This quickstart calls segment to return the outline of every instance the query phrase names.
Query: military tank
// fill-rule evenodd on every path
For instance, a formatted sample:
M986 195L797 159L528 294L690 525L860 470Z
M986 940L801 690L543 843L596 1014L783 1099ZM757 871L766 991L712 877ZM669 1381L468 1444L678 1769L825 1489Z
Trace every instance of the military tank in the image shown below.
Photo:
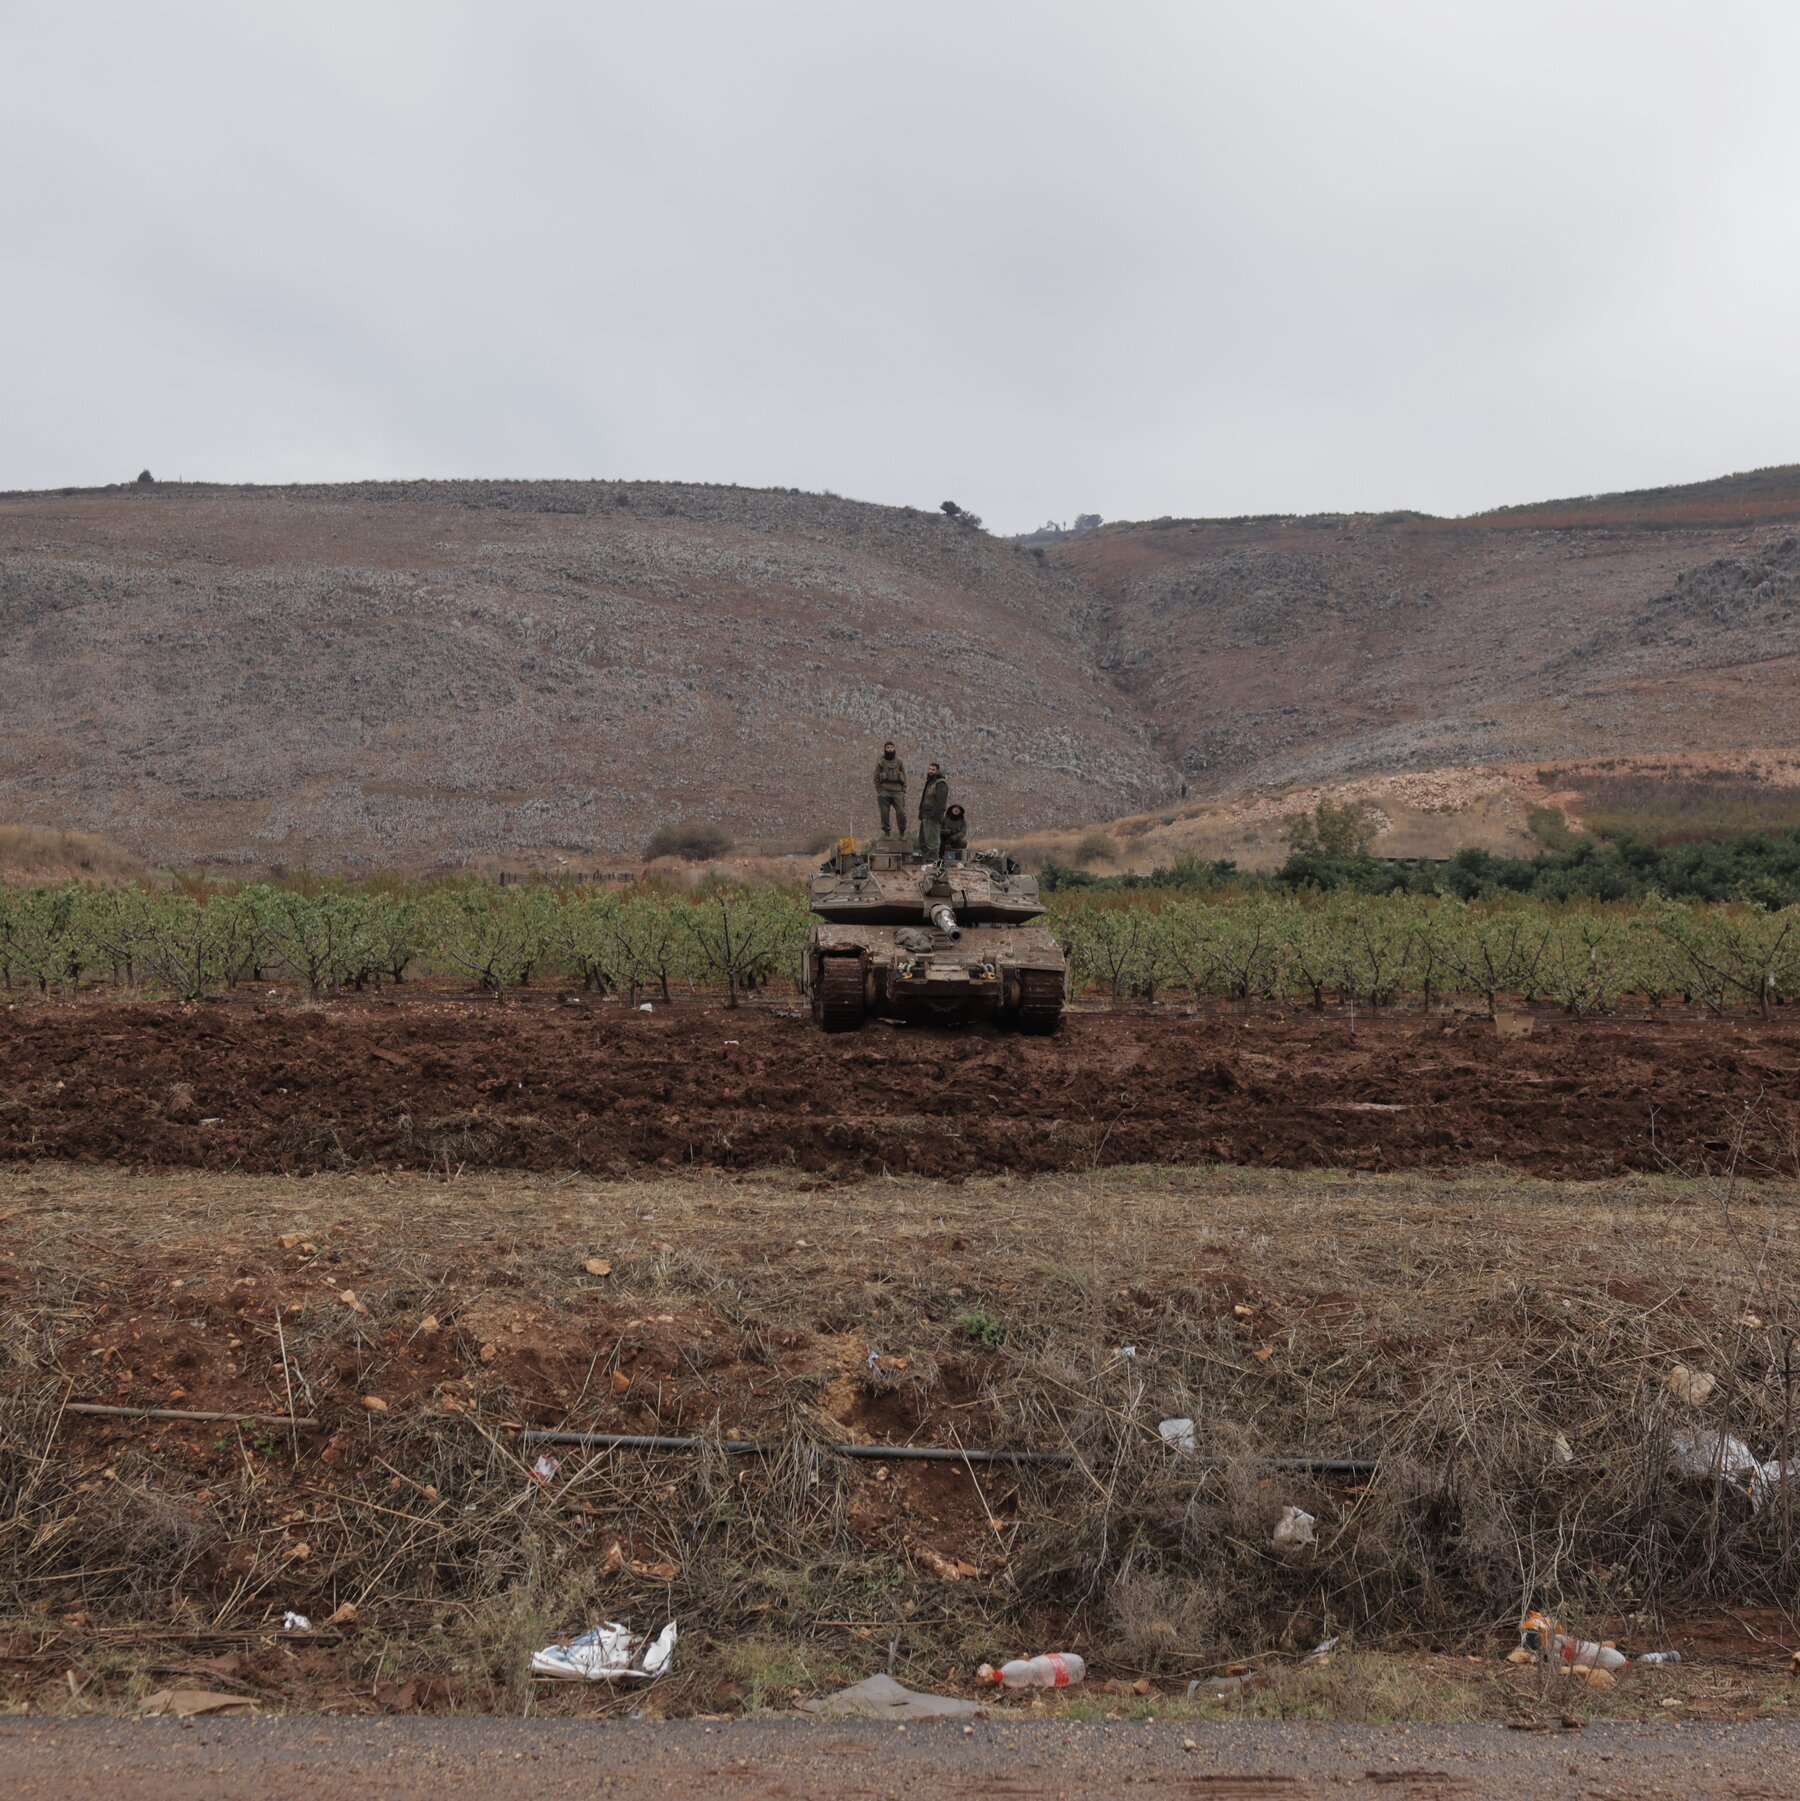
M878 839L863 848L847 838L808 883L812 917L803 976L815 1020L827 1031L856 1030L870 1016L961 1023L986 1016L1029 1033L1054 1031L1063 1009L1067 964L1063 951L1040 921L1045 911L1036 881L1002 851L978 851L965 860L928 861L901 839Z

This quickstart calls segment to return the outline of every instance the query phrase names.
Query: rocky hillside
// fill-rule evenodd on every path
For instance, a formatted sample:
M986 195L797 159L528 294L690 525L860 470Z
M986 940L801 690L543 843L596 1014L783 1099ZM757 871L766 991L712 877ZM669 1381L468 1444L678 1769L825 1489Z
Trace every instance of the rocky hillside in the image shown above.
M1800 636L1794 520L1800 517L1800 468L1697 487L1521 508L1470 520L1339 516L1107 526L1048 554L1097 592L1102 665L1134 703L1162 755L1195 794L1220 794L1356 774L1635 752L1708 751L1800 745Z
M826 830L873 829L866 767L885 736L898 739L918 781L928 754L944 760L983 825L1013 831L1150 803L1168 780L1131 708L1096 667L1088 635L1088 590L1034 557L942 516L791 492L657 484L423 483L280 489L153 488L0 498L0 818L100 830L159 862L452 865L489 854L575 862L636 852L659 822L716 821L743 847L783 847Z
M1009 545L942 515L790 491L650 483L408 483L269 489L162 486L0 496L0 821L99 832L158 864L454 867L480 861L604 865L628 859L660 824L717 823L745 850L793 850L824 832L871 828L866 764L884 736L899 739L916 778L929 754L945 760L980 832L1014 835L1129 815L1158 819L1186 798L1484 764L1800 747L1800 468L1680 488L1535 505L1456 522L1405 514L1110 524L1051 545Z

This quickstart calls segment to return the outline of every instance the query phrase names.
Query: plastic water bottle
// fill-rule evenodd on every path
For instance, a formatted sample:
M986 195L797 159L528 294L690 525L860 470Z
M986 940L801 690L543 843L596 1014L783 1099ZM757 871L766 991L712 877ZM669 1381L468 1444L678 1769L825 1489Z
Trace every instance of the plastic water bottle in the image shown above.
M1012 1688L1037 1687L1056 1688L1082 1682L1086 1671L1085 1660L1077 1653L1045 1653L1026 1659L1012 1659L997 1670L984 1663L977 1672L979 1679Z
M1680 1651L1671 1649L1646 1653L1640 1655L1633 1660L1637 1663L1644 1665L1667 1665L1681 1663Z
M1599 1668L1610 1672L1623 1668L1630 1660L1614 1646L1588 1641L1576 1642L1558 1634L1555 1640L1555 1648L1562 1661L1578 1668Z

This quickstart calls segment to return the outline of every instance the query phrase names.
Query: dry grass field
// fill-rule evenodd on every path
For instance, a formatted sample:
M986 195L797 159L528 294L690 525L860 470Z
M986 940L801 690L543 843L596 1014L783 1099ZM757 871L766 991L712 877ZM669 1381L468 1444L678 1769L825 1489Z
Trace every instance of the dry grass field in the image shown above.
M1487 1171L1457 1177L1140 1168L958 1182L704 1173L617 1181L525 1173L260 1176L43 1164L0 1169L0 1668L12 1703L74 1710L126 1706L174 1678L282 1703L336 1708L709 1712L776 1707L885 1667L916 1684L968 1693L979 1661L1057 1643L1091 1660L1078 1710L1551 1720L1566 1711L1655 1715L1671 1697L1699 1718L1780 1713L1799 1552L1792 1501L1671 1468L1672 1443L1710 1427L1786 1456L1797 1239L1795 1188L1649 1176L1578 1185ZM531 1688L529 1652L604 1618L683 1627L673 1674L647 1693ZM1630 1671L1606 1693L1500 1661L1528 1603L1628 1643L1685 1646L1681 1669ZM696 1436L695 1453L559 1449L540 1482L524 1428ZM1025 1465L851 1461L836 1444L1051 1450L1067 1461ZM1243 1662L1264 1677L1227 1700L1187 1699L1187 1684ZM1288 1505L1316 1516L1313 1547L1279 1552L1270 1530ZM92 1405L250 1416L238 1421L81 1413ZM1157 1422L1194 1418L1199 1455L1172 1454ZM1360 1459L1373 1473L1314 1473L1281 1465L1292 1457ZM1698 1407L1669 1390L1676 1364L1715 1379ZM1331 1665L1299 1663L1327 1635L1346 1641Z
M36 826L0 824L0 882L26 884L84 881L98 883L120 883L152 880L155 874L147 863L112 841L94 833L66 831Z

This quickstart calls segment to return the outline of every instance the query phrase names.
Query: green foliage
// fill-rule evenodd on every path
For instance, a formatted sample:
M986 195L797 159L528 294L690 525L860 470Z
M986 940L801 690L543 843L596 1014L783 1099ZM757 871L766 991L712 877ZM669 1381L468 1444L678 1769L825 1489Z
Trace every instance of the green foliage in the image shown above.
M1710 902L1743 901L1775 909L1800 902L1800 832L1796 831L1659 846L1630 837L1607 843L1579 836L1570 850L1527 859L1498 856L1474 847L1459 852L1446 863L1382 861L1296 853L1277 874L1275 884L1290 889L1353 890L1367 894L1402 892L1444 895L1471 901L1513 895L1549 901L1645 901L1663 897Z
M1113 999L1129 994L1152 997L1167 964L1168 952L1160 916L1141 906L1113 904L1074 905L1057 913L1057 932L1069 955L1077 981L1102 987Z
M1502 997L1555 1002L1573 1014L1605 1011L1627 994L1644 995L1653 1005L1678 994L1720 1011L1733 1006L1767 1007L1800 993L1800 906L1773 912L1749 905L1542 903L1515 896L1469 903L1445 896L1303 892L1293 895L1250 893L1220 899L1082 894L1057 898L1050 925L1070 955L1076 986L1114 999L1169 990L1241 1001L1303 1001L1322 1008L1329 998L1379 1008L1413 996L1430 1004L1454 994L1496 1011Z
M608 994L620 986L625 961L620 945L620 898L612 892L558 893L542 916L547 955L558 967L579 978L584 990Z
M1007 1336L1005 1324L985 1310L964 1311L958 1318L958 1325L969 1340L985 1349L996 1350L1004 1345Z
M36 983L41 992L57 986L73 993L93 948L85 926L93 890L78 885L34 888L12 898L2 922L6 935L5 960L9 985L14 975Z
M143 908L140 954L134 959L146 980L185 999L198 999L214 991L225 976L230 935L225 920L230 908L224 904L204 905L188 894L174 894L160 904Z
M1565 853L1577 848L1581 838L1569 825L1561 808L1545 805L1532 808L1527 815L1527 830L1548 852Z
M1779 886L1706 903L1625 896L1540 898L1491 881L1493 860L1471 852L1437 890L1208 885L1214 866L1198 866L1199 880L1082 887L1050 895L1048 924L1069 955L1074 991L1117 1000L1152 1000L1169 992L1237 1001L1385 1007L1405 999L1473 1001L1493 1012L1505 997L1556 1004L1577 1015L1604 1011L1635 994L1655 1005L1676 998L1715 1010L1770 1009L1800 995L1800 902L1777 904ZM624 891L451 881L420 890L309 879L299 886L111 888L79 883L0 892L0 982L69 994L96 980L195 1000L240 983L282 978L317 996L404 980L416 965L497 994L544 977L604 993L674 995L679 986L722 991L730 1003L784 985L798 988L809 917L800 891L714 881L692 892L640 886Z
M1118 846L1111 834L1103 830L1095 830L1085 833L1075 846L1072 853L1073 860L1078 868L1094 863L1113 860L1118 855Z
M1773 912L1747 908L1696 910L1667 905L1656 914L1656 928L1678 955L1678 968L1684 972L1684 985L1717 1013L1734 1002L1755 1004L1766 1018L1771 1004L1794 993L1800 980L1800 906Z
M1602 770L1571 779L1580 796L1582 817L1589 832L1609 840L1630 839L1663 846L1761 834L1791 833L1800 828L1800 790L1734 771Z
M1209 862L1187 856L1145 875L1102 876L1050 862L1039 874L1044 894L1158 892L1221 894L1316 891L1447 896L1464 900L1492 900L1510 895L1550 901L1646 901L1662 898L1713 902L1738 901L1774 909L1800 903L1800 826L1788 832L1758 832L1697 842L1658 844L1630 836L1611 841L1569 831L1570 848L1526 858L1500 856L1479 848L1465 848L1447 861L1378 859L1362 854L1331 855L1321 850L1295 850L1273 876L1245 872L1228 860Z
M692 941L672 903L659 896L641 892L627 897L620 908L615 931L621 974L634 1005L640 991L655 983L664 1001L672 1000L671 982L686 974Z
M721 882L680 912L680 920L690 939L695 963L702 972L726 986L729 1006L737 1007L741 989L765 987L783 967L797 967L798 959L795 934L804 939L805 915L790 894L767 888L749 889Z
M271 950L305 983L314 997L364 977L372 959L371 926L375 903L361 893L329 892L310 897L292 890L268 889L260 918Z
M1062 892L1130 892L1158 890L1216 893L1242 887L1263 889L1272 885L1267 878L1244 874L1230 858L1209 861L1187 854L1147 875L1132 874L1104 877L1050 860L1039 873L1040 890L1047 895Z
M1293 852L1302 855L1333 857L1360 857L1366 855L1378 831L1377 816L1366 803L1355 801L1335 801L1326 795L1320 799L1311 813L1292 816L1285 821L1286 840Z
M465 888L441 891L429 904L424 927L437 965L465 977L495 995L527 981L543 956L553 923L554 897L540 887L524 886L498 889Z

